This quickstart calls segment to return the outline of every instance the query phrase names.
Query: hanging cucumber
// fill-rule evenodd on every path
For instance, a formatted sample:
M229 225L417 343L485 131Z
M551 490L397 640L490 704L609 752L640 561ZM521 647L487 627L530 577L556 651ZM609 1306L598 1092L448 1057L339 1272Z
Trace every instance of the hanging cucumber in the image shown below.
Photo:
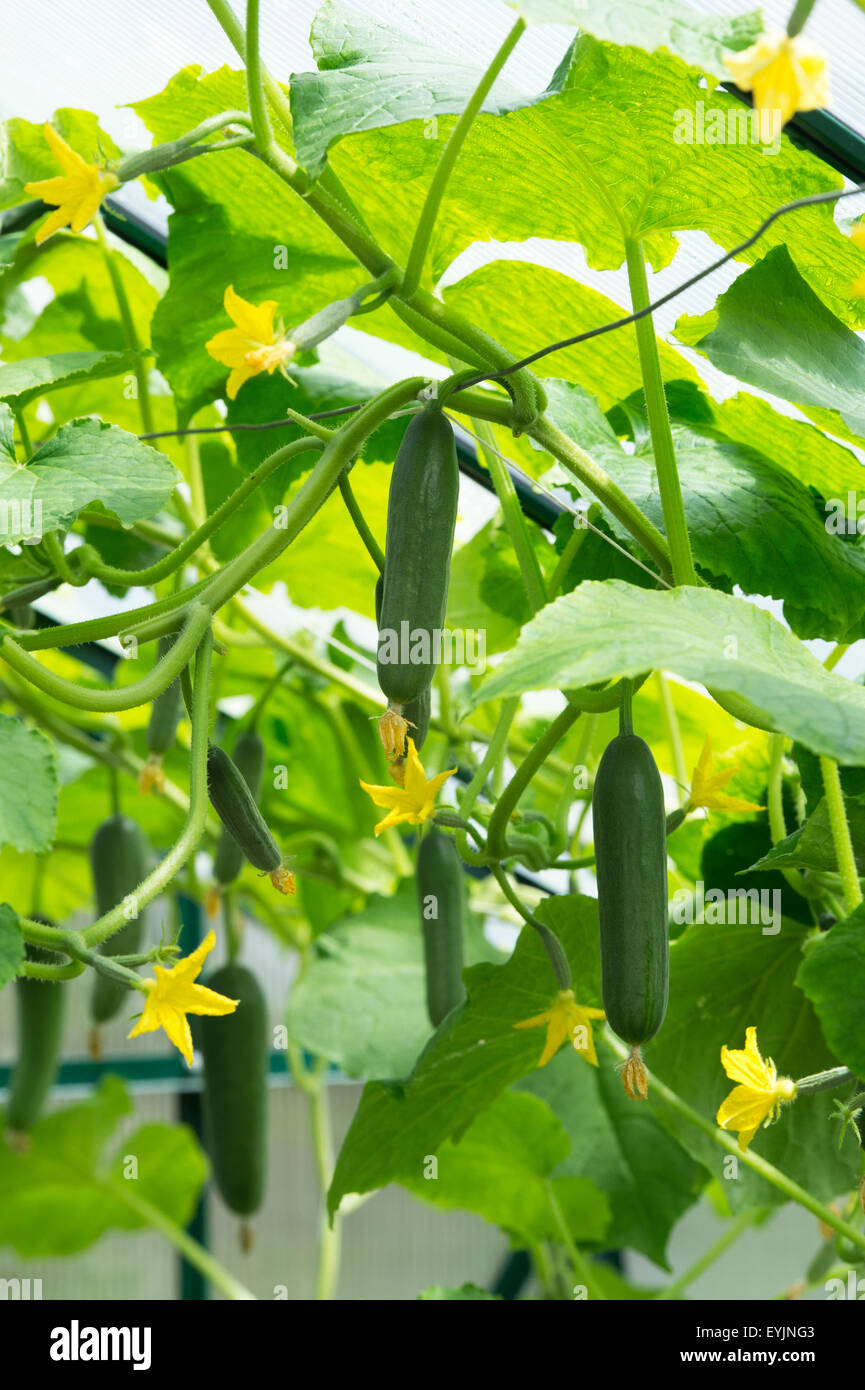
M406 731L400 722L405 716L404 708L429 688L435 671L438 637L444 626L459 487L459 473L453 429L437 403L432 402L411 420L395 460L390 484L377 661L378 682L390 705L379 729L389 756L399 756Z
M137 823L125 815L117 814L104 821L95 833L91 846L91 863L97 911L100 917L119 905L132 894L150 870L151 848L145 833ZM90 1005L91 1017L96 1024L105 1023L117 1013L126 991L122 986L98 973L94 979ZM132 955L139 951L144 924L144 914L134 915L136 904L130 899L128 924L110 938L103 949L104 954L112 956Z
M260 797L264 769L265 751L263 741L255 730L243 730L236 740L232 755L233 764L244 780L256 805ZM223 829L215 851L213 871L216 882L224 888L234 882L241 870L244 860L244 853L237 841L227 829Z
M63 1023L65 993L61 984L20 976L15 983L17 1014L17 1059L11 1082L6 1117L8 1129L17 1133L27 1133L38 1119L57 1074ZM60 964L61 958L52 952L30 945L26 949L28 960Z
M153 702L147 728L146 740L149 756L140 776L141 791L148 792L154 786L161 791L164 784L162 765L163 756L173 744L183 708L181 681L178 676ZM157 661L166 655L176 640L177 634L169 634L159 639Z
M256 977L242 964L231 962L218 969L205 981L208 987L239 1002L235 1012L221 1017L201 1017L200 1039L204 1068L204 1116L206 1145L212 1161L215 1180L227 1207L241 1217L250 1217L261 1205L265 1184L266 1158L267 1082L269 1052L267 1006Z
M282 893L293 893L295 889L294 876L283 867L283 856L257 805L256 800L244 776L233 760L218 746L210 745L207 761L209 794L212 804L223 825L252 865L269 876L272 884Z
M407 738L411 737L419 754L429 731L431 712L431 686L427 686L416 699L412 700L402 708L402 716L407 726L401 753L397 755L397 761L404 760L407 752ZM383 583L383 576L380 575L376 583L375 592L376 624L381 628L381 610Z
M600 933L603 1003L609 1025L632 1049L622 1077L628 1094L646 1096L647 1081L639 1047L657 1034L665 1018L668 994L669 956L665 809L661 779L649 746L631 731L629 707L620 732L607 746L596 774L592 803Z
M462 980L463 947L464 881L459 856L449 837L434 828L425 833L418 849L416 883L425 955L427 1008L432 1026L437 1027L448 1013L463 1002L466 996Z

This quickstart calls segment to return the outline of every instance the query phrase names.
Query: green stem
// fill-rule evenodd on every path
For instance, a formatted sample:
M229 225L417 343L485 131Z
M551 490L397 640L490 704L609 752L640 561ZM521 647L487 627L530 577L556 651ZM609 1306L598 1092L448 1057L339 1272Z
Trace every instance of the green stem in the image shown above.
M526 908L516 892L512 887L504 871L499 865L491 864L490 870L503 893L522 919L538 933L551 965L559 990L569 990L572 985L572 977L569 962L562 946L555 934Z
M619 716L619 732L620 736L628 737L633 735L633 718L632 711L633 689L633 682L628 679L621 679L621 690Z
M649 1091L657 1096L673 1111L766 1180L786 1197L804 1207L859 1248L865 1251L865 1235L840 1217L837 1213L814 1197L773 1165L749 1149L742 1150L735 1139L698 1112L655 1076L649 1073ZM605 1028L604 1035L607 1043L620 1060L627 1061L630 1049Z
M79 934L85 945L91 948L104 942L128 923L128 907L133 906L137 915L171 882L193 853L205 830L208 806L207 762L210 710L210 675L212 639L208 631L202 640L196 663L190 760L190 775L189 812L179 839L156 867L124 902L112 909Z
M207 0L208 6L241 59L246 63L246 41L243 27L225 0ZM292 122L289 102L279 85L262 65L261 70L262 81L269 101L276 111L287 132L291 132ZM286 154L285 159L292 168L294 178L298 172L298 167Z
M14 670L48 695L80 709L103 712L127 710L149 702L167 688L190 660L211 622L211 610L203 604L196 604L191 610L185 626L172 647L146 676L126 687L110 689L91 689L59 676L44 666L7 635L0 643L0 656Z
M248 98L256 144L263 150L272 143L272 133L266 107L263 84L263 72L260 54L259 27L259 0L247 0L246 19L246 65Z
M502 512L506 528L515 552L527 597L533 613L537 613L545 605L547 596L538 558L531 542L527 520L521 506L511 474L496 447L495 435L489 422L472 419L472 426L479 440L482 456L490 475Z
M656 1297L658 1301L679 1299L686 1290L709 1268L751 1227L764 1218L768 1211L765 1207L743 1210L723 1231L717 1240L705 1250L686 1271L662 1290Z
M335 1215L332 1227L328 1219L326 1199L334 1172L334 1151L328 1092L323 1075L319 1075L310 1096L314 1148L321 1195L320 1203L318 1243L318 1266L316 1282L316 1300L329 1301L335 1297L339 1274L341 1239L341 1226L339 1214Z
M408 257L403 283L402 293L408 299L419 285L434 225L450 178L466 138L494 83L525 29L525 21L519 17L489 65L452 131L437 166L421 212Z
M577 1246L558 1199L551 1179L545 1178L544 1185L549 1205L572 1264L575 1277L585 1288L589 1300L606 1301L606 1296L594 1277L591 1267L591 1262Z
M43 540L46 554L56 573L62 581L77 587L87 582L87 576L76 572L71 565L69 559L65 553L63 545L57 533L53 531L44 533Z
M669 574L671 566L671 549L664 537L653 524L613 481L607 473L570 438L544 417L528 429L529 435L544 449L558 459L597 500L624 525L659 567L663 576ZM454 398L453 410L463 410L464 403L458 406L461 396Z
M679 803L686 794L689 782L680 728L668 679L661 670L655 672L655 681L673 761L674 772L677 784L677 792Z
M547 585L547 596L550 601L558 596L571 565L589 533L588 526L579 523L575 517L572 530ZM593 503L584 515L586 520L594 522L600 510L597 504Z
M131 154L117 164L113 172L121 182L128 182L148 173L161 171L201 155L247 143L253 139L252 134L202 145L197 143L229 125L240 124L249 127L251 123L248 113L238 110L227 110L205 120L199 125L174 141L168 142Z
M770 836L773 847L785 839L787 834L783 806L783 761L785 742L785 736L779 733L769 734L769 761L767 795L767 802ZM803 877L800 871L788 868L780 870L788 884L801 895L808 896L808 891Z
M648 315L637 321L635 327L648 417L666 533L669 544L675 584L697 584L678 473L657 343L652 315ZM645 265L640 242L632 238L626 238L626 257L633 312L644 311L650 304Z
M797 1097L808 1094L812 1094L841 1087L856 1079L856 1074L847 1067L837 1067L799 1079L795 1083Z
M520 702L517 696L503 701L498 720L492 735L488 742L486 751L460 801L460 815L468 821L478 796L483 788L491 770L503 755L506 749L509 731L519 709ZM468 844L466 832L460 831L456 837L461 856L469 863L479 864L485 862L483 855L475 852Z
M836 859L840 876L846 914L850 915L863 901L863 897L845 806L837 762L821 754L820 763Z
M489 822L487 842L487 853L494 858L501 859L507 857L506 831L510 816L535 773L582 712L569 702L531 748L505 788L494 809Z
M142 355L142 347L121 273L117 263L117 254L109 245L101 215L96 211L92 220L98 242L100 246L114 293L127 346L136 354L133 366L137 384L138 401L143 433L151 433L155 428L150 397L147 365Z
M14 410L14 414L26 460L31 459L33 452L33 447L27 427L23 407L19 407Z
M227 1298L233 1301L254 1300L255 1296L206 1250L185 1231L178 1226L157 1207L137 1193L132 1181L111 1181L108 1185L115 1196L168 1239L190 1264L194 1266Z
M816 0L797 0L789 18L786 31L789 38L794 38L802 31L815 5Z
M384 555L369 527L358 504L350 484L347 470L341 474L339 480L339 489L346 507L357 531L371 559L381 574L384 569Z

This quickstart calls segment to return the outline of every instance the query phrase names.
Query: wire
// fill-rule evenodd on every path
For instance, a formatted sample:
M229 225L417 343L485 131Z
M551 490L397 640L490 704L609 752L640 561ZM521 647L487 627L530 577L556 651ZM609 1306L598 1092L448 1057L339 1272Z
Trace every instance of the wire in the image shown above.
M820 205L865 193L865 182L850 189L834 190L807 196L784 205L770 214L753 234L714 262L642 309L546 346L498 371L478 374L460 383L453 394L488 381L497 381L553 353L638 322L666 305L754 245L780 217L806 207ZM142 440L189 435L271 429L293 425L291 420L281 419L269 422L226 424L219 426L190 428L146 433L137 437ZM307 419L322 420L352 413L368 403L359 403L312 414Z

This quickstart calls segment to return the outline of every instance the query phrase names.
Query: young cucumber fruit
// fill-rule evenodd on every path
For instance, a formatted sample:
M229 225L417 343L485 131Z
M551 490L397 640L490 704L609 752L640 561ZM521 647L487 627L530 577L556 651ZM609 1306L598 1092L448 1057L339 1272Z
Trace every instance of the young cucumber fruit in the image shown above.
M231 761L244 780L255 803L259 800L263 777L265 753L263 741L254 729L241 732L235 743ZM243 865L244 853L238 842L227 828L222 830L215 853L213 871L216 882L223 886L228 886L236 879Z
M406 741L403 746L402 757L407 754L407 738L412 737L417 753L421 750L428 734L431 714L431 687L427 686L418 697L402 707L402 715L407 724ZM375 594L376 625L381 626L381 608L383 584L383 577L380 575L376 583Z
M607 746L596 774L592 803L600 933L603 1003L609 1025L623 1040L637 1048L658 1033L665 1016L668 994L669 958L665 816L662 781L649 746L634 734L619 734Z
M425 834L419 845L416 872L416 882L425 956L427 1008L432 1026L437 1027L450 1011L465 1001L465 992L462 979L464 949L463 944L464 882L459 856L449 837L433 827Z
M435 670L436 636L444 627L459 487L459 473L453 429L440 408L432 402L411 420L393 466L389 495L377 666L379 686L392 704L405 707L429 687Z
M208 751L207 765L210 800L223 825L252 865L269 876L273 886L283 893L295 892L294 876L283 867L281 852L258 807L255 797L243 774L233 760L219 747L211 745Z
M91 863L97 912L101 916L122 903L138 886L150 870L151 850L147 837L139 825L129 817L119 814L108 818L96 831L91 846ZM97 1025L106 1022L116 1014L127 990L105 976L95 974L90 1004L91 1017ZM135 954L140 948L145 918L143 914L131 916L127 925L109 939L104 949L105 955L118 956ZM130 912L136 905L130 902Z
M46 1098L56 1077L63 1022L65 996L63 985L20 976L15 983L17 1011L17 1060L11 1082L6 1117L9 1129L16 1132L28 1132L39 1118ZM29 945L27 951L28 959L45 963L60 963L61 958L54 953Z
M213 1164L215 1181L227 1206L240 1217L251 1216L260 1206L265 1186L268 1048L268 1026L266 1002L257 980L247 967L233 961L221 967L205 981L208 987L239 1002L235 1012L221 1017L201 1017L199 1031L204 1067L204 1116L206 1144Z

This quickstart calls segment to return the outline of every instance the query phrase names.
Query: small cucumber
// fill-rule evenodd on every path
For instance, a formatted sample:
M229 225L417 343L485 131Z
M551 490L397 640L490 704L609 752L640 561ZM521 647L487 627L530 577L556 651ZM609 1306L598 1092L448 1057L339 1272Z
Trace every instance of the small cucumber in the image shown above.
M256 977L242 964L234 962L222 966L205 981L208 987L239 1002L235 1012L221 1017L201 1017L199 1033L204 1066L204 1116L206 1145L212 1161L216 1183L227 1206L242 1218L252 1215L261 1204L265 1185L266 1159L267 1081L269 1054L267 1005Z
M150 870L151 850L147 837L139 825L130 818L119 814L109 818L98 828L91 844L91 863L97 911L100 916L121 904L138 886ZM96 1024L105 1023L116 1014L127 991L120 985L97 973L94 979L90 1005L91 1017ZM145 917L143 913L134 917L105 943L104 954L112 956L133 955L140 949Z
M17 1010L17 1059L11 1082L6 1116L9 1129L18 1132L28 1132L37 1121L57 1074L63 1025L65 993L62 984L19 976L15 983ZM60 963L61 958L52 952L28 945L27 952L28 959L45 963Z
M212 744L208 751L208 783L211 802L224 826L253 866L268 874L276 873L282 866L282 854L258 807L254 796L243 774L231 758L219 747Z
M417 414L409 424L393 466L389 495L377 667L379 685L391 704L405 707L430 686L436 666L437 635L444 628L459 487L459 473L453 429L439 406L432 402Z
M407 725L406 741L403 746L403 759L407 752L407 740L410 736L415 744L416 752L420 752L428 734L431 714L431 686L427 686L416 699L412 700L402 708L402 713ZM383 577L380 575L376 583L375 594L376 623L380 626L381 605L383 584Z
M425 955L427 1004L430 1020L435 1027L466 998L462 980L463 954L464 881L459 855L448 836L434 828L425 834L419 845L416 872L416 884Z
M596 774L592 803L600 933L603 1004L610 1027L634 1048L651 1039L661 1028L667 1007L669 966L667 867L664 798L660 775L648 745L635 734L619 734L607 746Z
M234 766L243 778L255 803L259 801L264 771L265 750L262 738L253 730L245 730L240 733L235 743L232 755ZM244 861L244 853L237 841L228 829L223 829L215 851L213 873L217 883L227 886L235 880L240 872Z

